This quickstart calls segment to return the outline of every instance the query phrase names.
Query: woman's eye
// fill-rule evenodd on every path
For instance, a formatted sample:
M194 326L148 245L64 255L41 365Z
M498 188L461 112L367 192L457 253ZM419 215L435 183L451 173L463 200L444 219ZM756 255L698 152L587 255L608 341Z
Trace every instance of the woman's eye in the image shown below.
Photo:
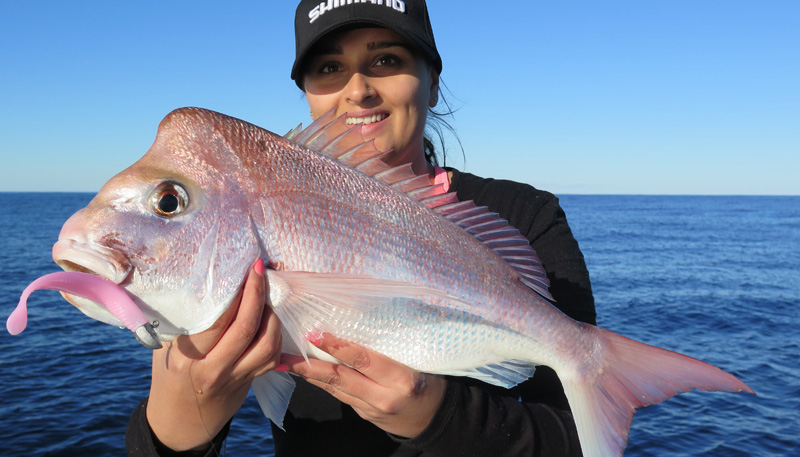
M167 181L158 185L151 195L150 200L151 209L158 214L162 216L171 217L181 213L188 207L189 201L188 194L184 188L177 183L171 181Z
M335 63L326 63L321 66L319 72L323 74L329 74L334 73L340 70L341 66Z
M401 61L397 56L391 55L384 55L379 58L376 62L376 66L387 67L396 67L400 65Z

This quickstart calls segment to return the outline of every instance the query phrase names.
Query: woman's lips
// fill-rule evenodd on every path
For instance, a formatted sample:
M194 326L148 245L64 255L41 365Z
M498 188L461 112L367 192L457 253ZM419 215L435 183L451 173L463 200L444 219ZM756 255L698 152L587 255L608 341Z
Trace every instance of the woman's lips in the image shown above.
M368 125L374 123L379 122L385 119L389 116L388 113L377 113L369 115L357 117L355 116L348 116L346 119L346 124L349 125L359 124Z
M346 118L346 125L354 125L361 124L361 132L364 137L373 137L376 132L385 125L385 121L390 117L388 113L384 112L377 112L373 113L353 113L352 116L349 112Z

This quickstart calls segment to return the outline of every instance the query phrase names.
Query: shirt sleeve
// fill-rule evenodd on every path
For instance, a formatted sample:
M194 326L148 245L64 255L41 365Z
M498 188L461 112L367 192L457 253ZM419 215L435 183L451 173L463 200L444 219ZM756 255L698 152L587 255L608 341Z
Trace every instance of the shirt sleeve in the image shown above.
M534 377L508 390L467 378L449 378L446 392L441 406L428 428L414 439L404 441L404 445L421 450L424 455L439 456L476 455L559 457L581 456L580 444L572 415L560 382L554 371L541 365L536 370ZM523 184L506 181L486 179L455 171L451 187L455 189L460 200L471 200L496 212L528 238L546 269L556 306L574 319L595 324L595 311L589 278L584 259L556 197Z
M440 408L430 425L421 435L404 442L405 446L418 449L426 456L539 456L578 457L582 456L576 429L569 409L555 398L553 403L543 399L524 401L509 395L498 394L486 386L465 382L460 378L448 379L447 389Z
M231 422L227 423L205 450L197 450L179 452L171 450L159 441L150 427L146 417L146 409L149 398L148 396L138 404L129 422L126 432L126 449L129 457L215 457L221 455L225 439L229 431Z

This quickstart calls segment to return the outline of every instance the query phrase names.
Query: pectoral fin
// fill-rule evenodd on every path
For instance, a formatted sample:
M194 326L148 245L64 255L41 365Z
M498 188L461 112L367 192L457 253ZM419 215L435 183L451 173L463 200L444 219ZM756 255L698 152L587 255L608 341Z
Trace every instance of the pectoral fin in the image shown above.
M343 315L364 314L399 297L410 297L446 301L450 307L468 311L473 310L471 305L455 297L440 291L406 282L354 275L323 273L280 271L268 270L267 275L269 283L270 304L281 321L285 334L288 334L303 356L308 359L306 347L308 335L323 332L336 334L337 322Z

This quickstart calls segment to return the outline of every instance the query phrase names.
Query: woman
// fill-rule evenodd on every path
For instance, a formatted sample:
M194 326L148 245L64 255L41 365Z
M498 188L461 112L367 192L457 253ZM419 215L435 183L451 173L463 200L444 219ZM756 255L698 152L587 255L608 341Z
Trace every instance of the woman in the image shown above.
M244 401L253 378L272 369L295 372L300 378L287 415L284 431L272 426L277 455L517 455L558 456L580 455L580 447L563 391L553 372L541 366L532 379L508 390L470 379L423 375L369 350L326 335L312 342L349 366L312 360L310 366L301 358L280 354L280 324L265 303L264 266L259 260L248 277L238 303L207 332L178 339L172 348L154 351L151 395L135 411L128 429L128 450L131 455L218 455L232 416ZM291 77L306 94L312 119L333 109L339 115L347 113L347 122L363 124L361 132L381 150L392 150L386 161L391 164L411 163L413 169L456 192L460 200L470 199L497 212L528 237L543 262L551 282L551 292L564 312L576 319L594 324L594 305L584 260L554 196L523 184L487 179L434 166L424 132L429 110L438 104L441 63L423 0L353 3L303 0L296 11L297 54Z

